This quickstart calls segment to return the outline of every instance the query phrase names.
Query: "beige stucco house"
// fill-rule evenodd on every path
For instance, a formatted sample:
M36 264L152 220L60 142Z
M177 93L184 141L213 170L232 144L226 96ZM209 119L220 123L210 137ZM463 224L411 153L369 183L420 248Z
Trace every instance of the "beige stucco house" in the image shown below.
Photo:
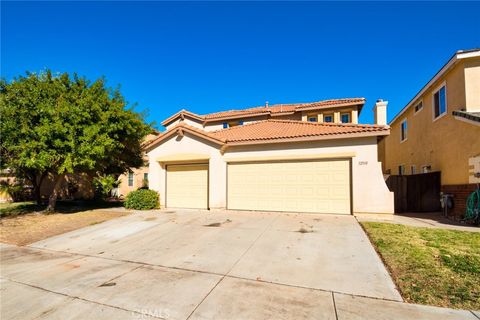
M311 103L272 105L200 115L183 110L162 122L167 130L145 146L149 161L149 188L159 192L162 207L175 208L224 209L348 214L363 212L393 213L393 195L386 187L377 157L377 143L390 133L386 122L386 102L380 101L375 105L376 125L358 125L358 116L366 101L362 98L329 100Z
M476 183L480 183L480 178L475 177L475 173L480 172L480 49L457 52L389 123L391 134L381 141L379 147L379 157L385 173L395 175L401 174L406 175L437 171L441 172L441 188L445 192L454 194L456 214L462 214L465 208L465 199L468 193L474 190Z

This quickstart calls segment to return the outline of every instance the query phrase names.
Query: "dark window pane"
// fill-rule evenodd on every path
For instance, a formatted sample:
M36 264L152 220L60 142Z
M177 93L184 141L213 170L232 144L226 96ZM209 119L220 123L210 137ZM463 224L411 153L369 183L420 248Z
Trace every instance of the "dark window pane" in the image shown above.
M435 117L438 117L440 113L439 102L439 94L438 92L434 94L434 113Z

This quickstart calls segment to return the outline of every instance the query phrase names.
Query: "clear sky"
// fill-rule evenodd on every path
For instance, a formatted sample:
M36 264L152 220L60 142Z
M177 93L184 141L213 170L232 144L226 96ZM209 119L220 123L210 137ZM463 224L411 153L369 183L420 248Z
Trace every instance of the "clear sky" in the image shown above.
M27 71L39 71L46 68L59 72L74 72L92 79L105 75L111 87L121 84L122 92L129 102L138 102L138 110L149 109L149 121L159 122L182 108L201 114L216 111L262 105L268 100L270 104L317 101L330 98L365 97L367 102L359 120L364 123L373 123L372 107L377 97L389 100L388 118L392 118L457 50L480 47L480 3L412 2L404 3L380 2L302 3L280 2L207 2L203 3L127 2L1 2L1 75L8 80Z

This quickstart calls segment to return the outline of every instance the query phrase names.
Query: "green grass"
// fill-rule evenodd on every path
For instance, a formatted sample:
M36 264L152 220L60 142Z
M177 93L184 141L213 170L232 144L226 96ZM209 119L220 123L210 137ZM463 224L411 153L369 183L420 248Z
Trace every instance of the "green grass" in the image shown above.
M72 213L102 208L122 207L124 203L120 202L97 201L91 200L74 200L70 201L58 201L57 203L56 212L61 213ZM0 203L0 218L13 217L36 212L40 212L46 208L46 205L38 205L33 202L18 202L14 203Z
M409 302L455 308L480 310L480 233L428 228L421 228L395 224L371 222L363 222L362 224L374 245L389 269L404 299Z

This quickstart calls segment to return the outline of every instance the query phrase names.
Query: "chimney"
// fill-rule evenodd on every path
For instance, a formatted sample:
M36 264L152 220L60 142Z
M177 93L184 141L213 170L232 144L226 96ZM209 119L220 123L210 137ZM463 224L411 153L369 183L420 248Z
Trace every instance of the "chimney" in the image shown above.
M378 99L375 104L374 109L373 107L374 115L374 123L377 125L387 125L387 109L388 101L384 101L383 99Z
M268 108L269 104L269 103L267 100L265 103L265 107Z

